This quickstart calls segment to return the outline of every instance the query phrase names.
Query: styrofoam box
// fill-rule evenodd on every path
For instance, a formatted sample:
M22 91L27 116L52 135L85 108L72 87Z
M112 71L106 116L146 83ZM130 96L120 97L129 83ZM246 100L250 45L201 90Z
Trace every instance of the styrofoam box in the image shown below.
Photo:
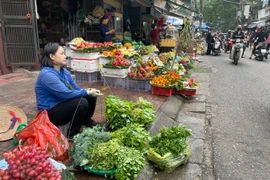
M64 49L65 50L65 54L67 57L71 57L71 55L74 51L70 49L70 47L69 46L65 46Z
M118 77L122 78L126 77L128 73L130 70L130 68L125 69L121 69L107 68L101 68L100 71L101 71L101 75L109 77Z
M76 58L84 58L89 60L96 59L100 57L100 53L99 52L93 53L85 53L72 51L70 54L70 55L73 59Z
M103 56L100 56L99 59L99 63L100 65L104 65L110 62L111 60L111 58Z
M71 66L72 70L79 70L90 71L92 72L100 70L98 68L99 65L98 62L99 62L98 59L92 60L76 60L72 59L71 62Z
M149 55L142 55L143 61L144 61L148 62L149 60Z

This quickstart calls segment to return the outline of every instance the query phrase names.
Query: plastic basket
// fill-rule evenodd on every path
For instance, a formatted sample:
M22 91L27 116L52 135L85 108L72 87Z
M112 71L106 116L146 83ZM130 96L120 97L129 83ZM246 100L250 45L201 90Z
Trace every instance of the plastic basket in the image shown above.
M99 73L100 72L85 72L75 71L74 73L75 77L75 81L78 82L94 82L98 81L100 76Z
M127 87L127 79L125 78L111 77L107 77L103 76L103 86L108 86L116 88L116 87L124 89L128 88Z
M104 176L111 176L115 174L116 172L116 170L110 170L106 171L102 170L95 170L90 168L90 166L86 165L88 166L84 166L84 169L91 173Z
M179 94L189 96L195 96L196 94L196 89L185 89L181 90L176 90L176 94Z
M175 88L165 88L152 86L151 90L153 95L159 95L168 96L172 96L175 90Z
M145 92L150 91L151 87L149 80L135 80L128 78L127 79L127 88L128 90L137 91Z

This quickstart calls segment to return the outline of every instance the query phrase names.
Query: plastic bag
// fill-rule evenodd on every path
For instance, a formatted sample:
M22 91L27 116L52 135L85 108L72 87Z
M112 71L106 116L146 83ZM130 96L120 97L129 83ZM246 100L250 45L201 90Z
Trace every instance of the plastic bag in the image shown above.
M147 155L147 158L154 163L154 166L159 168L168 173L171 173L174 169L183 164L185 164L190 156L190 149L189 144L183 151L183 152L178 155L173 155L172 153L168 153L163 156L162 156L157 153L152 149L150 149Z
M39 112L36 117L30 124L20 131L15 134L15 136L19 142L20 140L22 145L29 145L36 144L41 147L45 149L46 149L47 152L53 159L58 160L64 162L68 157L68 148L69 146L68 141L66 138L56 126L50 122L47 111L43 110L43 111Z

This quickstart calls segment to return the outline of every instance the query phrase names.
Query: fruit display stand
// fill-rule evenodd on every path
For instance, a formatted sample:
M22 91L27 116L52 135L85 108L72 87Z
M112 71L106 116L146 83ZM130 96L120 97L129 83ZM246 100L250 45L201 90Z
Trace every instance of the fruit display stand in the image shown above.
M112 77L104 76L102 77L103 85L103 86L107 86L115 88L127 89L127 80L126 76L121 78L120 77L116 77L110 76Z

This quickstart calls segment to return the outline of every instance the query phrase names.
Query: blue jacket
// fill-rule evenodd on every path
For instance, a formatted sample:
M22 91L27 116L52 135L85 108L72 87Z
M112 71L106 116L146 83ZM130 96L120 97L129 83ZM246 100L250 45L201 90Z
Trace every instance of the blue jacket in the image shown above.
M111 40L111 35L108 34L107 36L106 33L107 32L109 31L107 27L103 24L101 22L100 26L100 30L102 43L106 42L110 42Z
M65 68L61 68L59 72L52 67L44 67L39 74L35 86L36 100L38 111L40 111L44 109L49 110L53 108L56 105L62 102L72 99L81 97L85 97L87 96L87 92L83 89L78 86L72 78L70 74Z

